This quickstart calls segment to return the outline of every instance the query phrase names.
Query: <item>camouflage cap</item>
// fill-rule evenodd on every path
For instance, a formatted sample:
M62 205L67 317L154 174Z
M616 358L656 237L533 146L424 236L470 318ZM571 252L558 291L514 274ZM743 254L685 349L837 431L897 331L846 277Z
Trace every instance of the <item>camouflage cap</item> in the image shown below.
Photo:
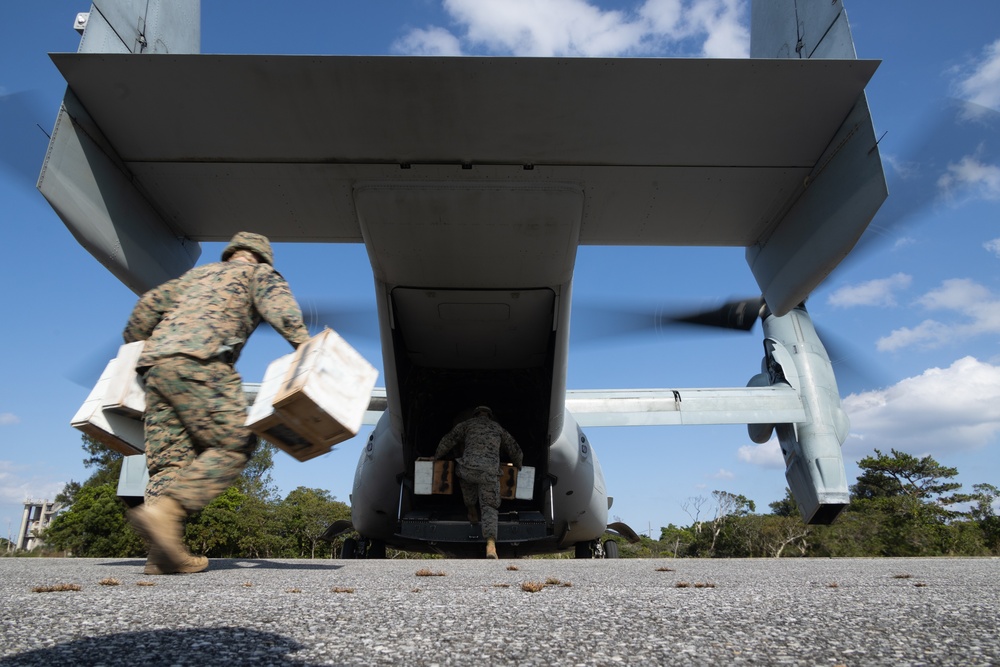
M487 416L491 418L493 417L493 413L490 407L481 405L475 408L473 412L474 415L478 415L479 413L483 413L487 415Z
M268 238L262 235L248 232L238 232L232 239L223 252L221 257L222 261L228 260L230 256L238 250L243 249L248 250L260 256L265 263L273 266L273 252Z

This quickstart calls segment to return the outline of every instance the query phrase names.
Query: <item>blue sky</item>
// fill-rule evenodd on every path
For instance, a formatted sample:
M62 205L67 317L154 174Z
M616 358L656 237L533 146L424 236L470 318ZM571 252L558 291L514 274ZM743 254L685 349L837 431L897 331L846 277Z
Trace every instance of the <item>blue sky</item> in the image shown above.
M892 193L889 201L900 210L925 205L871 253L837 271L809 300L814 321L850 350L850 361L866 372L841 376L841 389L853 428L844 450L850 480L856 478L858 458L893 447L958 468L966 490L980 481L1000 485L1000 170L996 114L991 127L967 119L960 141L934 123L934 110L950 96L1000 111L1000 5L993 0L968 0L947 6L925 0L847 1L858 57L883 60L867 91ZM16 102L34 110L16 129L5 114L0 175L4 256L0 264L5 317L0 334L0 535L17 530L24 497L52 498L69 479L85 480L79 434L68 423L90 389L70 381L85 361L112 351L136 298L78 245L33 186L65 85L46 53L76 51L75 14L89 9L89 2L16 2L5 9L0 44L0 105ZM745 57L749 51L749 4L739 0L423 0L388 2L290 2L278 11L274 2L206 0L203 4L202 49L205 53L413 54ZM610 512L644 533L669 523L690 524L691 499L719 489L745 494L762 510L784 495L785 479L776 444L752 445L742 427L634 427L595 429L589 433L616 502ZM705 387L742 386L760 369L760 326L751 335L684 333L573 345L570 388ZM681 300L698 304L756 292L741 249L582 247L578 255L574 292L577 302L619 300L656 307ZM329 298L367 313L341 331L381 371L380 351L374 339L361 334L375 330L372 279L363 246L276 246L276 263L303 304ZM364 433L325 456L303 464L279 452L273 475L283 494L301 485L326 489L346 501ZM262 332L252 339L238 368L248 381L259 381L269 360L289 351L284 341ZM932 165L921 161L940 143L953 150ZM204 244L202 262L217 259L221 245ZM888 203L876 224L894 223Z

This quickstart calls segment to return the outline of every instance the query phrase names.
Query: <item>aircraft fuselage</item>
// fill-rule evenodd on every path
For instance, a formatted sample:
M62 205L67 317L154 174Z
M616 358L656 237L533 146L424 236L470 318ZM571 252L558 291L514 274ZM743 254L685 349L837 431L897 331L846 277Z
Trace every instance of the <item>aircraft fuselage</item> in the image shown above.
M441 437L479 405L490 405L497 420L516 438L525 454L525 463L537 471L531 500L506 501L501 507L500 544L522 552L551 550L599 538L606 528L608 504L602 471L591 446L565 408L571 286L584 202L582 187L569 183L458 181L421 181L419 167L413 167L414 181L361 184L355 188L355 205L375 277L388 408L368 441L358 464L351 500L355 528L366 537L398 546L450 553L483 541L474 526L468 525L460 494L447 497L417 497L412 490L414 460L432 455Z

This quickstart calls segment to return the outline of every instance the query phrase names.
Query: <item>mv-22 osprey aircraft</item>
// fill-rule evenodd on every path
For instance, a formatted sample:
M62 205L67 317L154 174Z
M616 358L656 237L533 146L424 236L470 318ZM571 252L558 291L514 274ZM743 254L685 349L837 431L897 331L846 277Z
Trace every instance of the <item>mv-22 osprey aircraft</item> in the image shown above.
M413 461L432 454L439 438L478 404L487 404L519 442L536 474L530 500L504 501L497 544L503 556L575 549L578 557L617 555L603 544L611 501L595 449L582 427L605 425L748 424L751 439L762 444L776 434L787 465L786 479L807 523L830 523L849 501L841 450L848 428L831 362L803 305L812 290L849 254L888 194L864 89L879 63L857 59L841 1L779 0L753 3L751 59L693 59L271 56L200 54L199 0L103 0L79 18L83 37L79 53L51 55L68 85L37 186L82 245L138 295L194 266L201 241L225 241L237 230L253 230L280 242L364 243L372 265L386 385L377 423L361 452L350 500L358 555L383 556L386 547L458 555L483 553L478 527L468 522L459 496L413 494ZM747 328L762 319L764 359L747 386L714 389L571 392L566 385L574 265L578 246L584 245L741 246L763 296L691 318L708 324Z

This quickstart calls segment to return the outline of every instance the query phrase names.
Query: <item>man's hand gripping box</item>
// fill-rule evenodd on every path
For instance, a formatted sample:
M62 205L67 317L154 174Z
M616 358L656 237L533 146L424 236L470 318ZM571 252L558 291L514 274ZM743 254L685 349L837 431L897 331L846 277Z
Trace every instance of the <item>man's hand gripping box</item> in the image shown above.
M356 435L362 423L379 372L333 330L326 329L298 348L294 353L281 357L269 365L255 401L249 412L246 424L253 432L282 449L300 461L305 461L330 451L333 446Z

